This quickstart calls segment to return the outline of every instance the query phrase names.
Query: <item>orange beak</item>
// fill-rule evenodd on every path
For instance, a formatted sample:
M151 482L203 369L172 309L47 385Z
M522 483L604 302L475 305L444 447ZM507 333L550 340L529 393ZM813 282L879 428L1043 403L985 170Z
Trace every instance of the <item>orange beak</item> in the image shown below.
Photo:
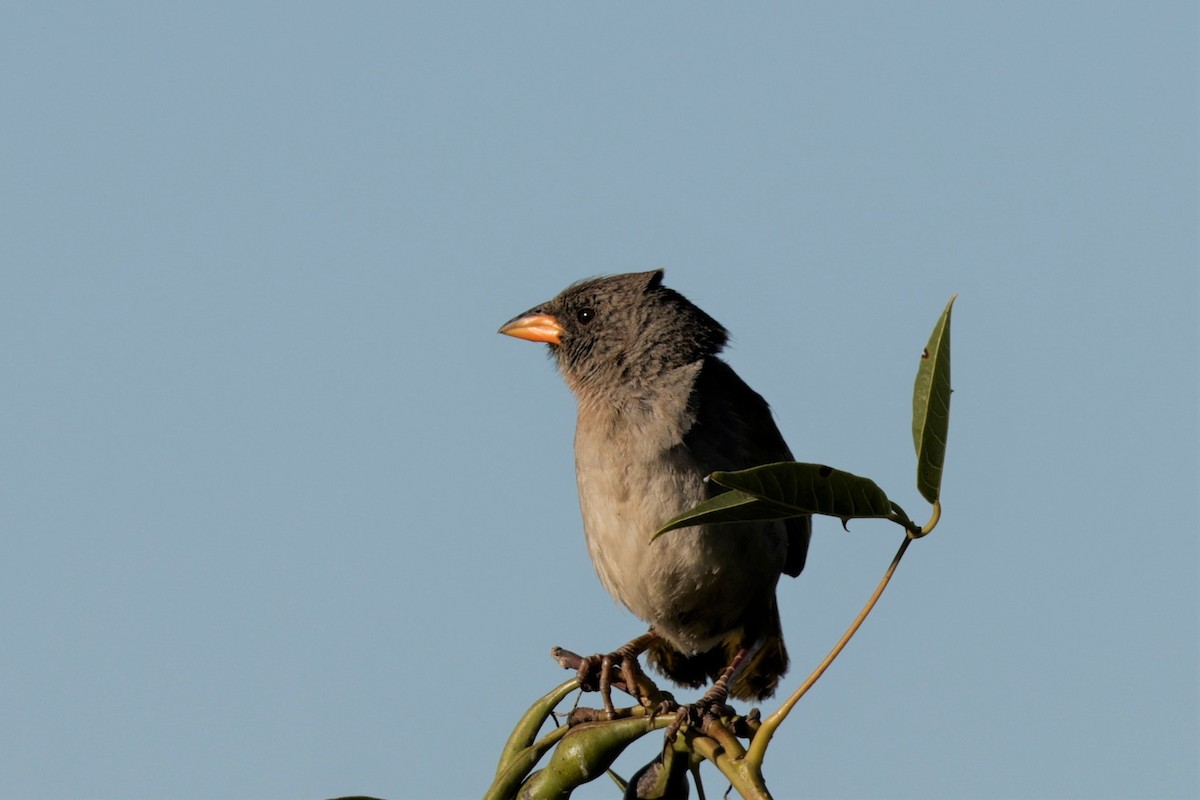
M557 318L549 314L537 313L532 313L518 317L507 323L499 329L499 333L530 341L547 343L553 345L560 345L564 330Z

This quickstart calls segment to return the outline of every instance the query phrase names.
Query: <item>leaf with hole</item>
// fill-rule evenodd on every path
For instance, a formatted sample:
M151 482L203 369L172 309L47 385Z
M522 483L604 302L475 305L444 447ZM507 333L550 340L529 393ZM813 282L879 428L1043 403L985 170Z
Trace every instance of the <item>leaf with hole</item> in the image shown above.
M856 518L892 518L892 504L880 487L869 479L824 465L798 462L782 462L740 471L712 473L711 480L723 486L749 494L772 507L791 511L791 515L822 514L846 520Z
M774 507L750 494L738 491L728 491L706 500L674 517L662 526L653 536L652 540L665 533L672 530L704 524L714 524L726 522L744 522L782 519L798 515L791 510Z
M797 462L782 462L734 472L716 472L709 477L712 481L731 490L704 501L670 520L656 533L655 537L670 530L697 525L772 520L815 514L833 516L845 521L856 518L896 518L893 505L884 492L871 480L823 465Z

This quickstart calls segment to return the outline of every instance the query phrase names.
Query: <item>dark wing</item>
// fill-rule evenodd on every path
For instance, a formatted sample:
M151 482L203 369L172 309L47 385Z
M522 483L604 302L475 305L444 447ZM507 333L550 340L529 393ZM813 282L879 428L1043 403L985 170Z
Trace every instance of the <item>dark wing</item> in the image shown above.
M763 398L746 384L730 367L716 356L705 359L692 392L690 408L697 420L684 438L684 443L698 460L706 472L738 470L770 463L793 460L793 456L774 422L769 406ZM811 517L798 517L785 520L787 547L784 572L793 577L799 575L804 566L811 535ZM712 486L713 494L723 490L719 487Z

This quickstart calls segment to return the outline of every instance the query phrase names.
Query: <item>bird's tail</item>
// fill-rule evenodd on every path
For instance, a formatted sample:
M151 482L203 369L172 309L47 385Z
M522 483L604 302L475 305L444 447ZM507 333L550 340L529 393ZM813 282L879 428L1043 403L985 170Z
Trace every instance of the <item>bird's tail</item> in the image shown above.
M745 647L751 651L734 674L730 688L731 697L741 700L763 700L773 695L780 679L788 668L789 659L783 639L777 606L771 605L769 622L764 626L767 633L751 641L741 629L711 650L691 656L686 655L673 648L660 637L648 649L648 660L659 671L675 683L689 687L698 688L718 679L733 661L740 650Z
M781 633L776 632L766 637L734 674L731 684L730 693L733 698L744 700L763 700L773 695L781 678L788 669L789 659Z

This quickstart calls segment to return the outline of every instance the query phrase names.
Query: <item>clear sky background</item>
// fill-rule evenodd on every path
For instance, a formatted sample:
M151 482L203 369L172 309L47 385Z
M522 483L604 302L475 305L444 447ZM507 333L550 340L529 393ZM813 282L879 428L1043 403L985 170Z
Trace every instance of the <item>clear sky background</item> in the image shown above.
M583 546L572 467L573 400L539 347L496 335L498 325L583 276L654 268L734 333L729 362L770 401L795 455L872 477L917 519L929 514L914 487L909 398L918 357L938 314L954 291L954 397L941 526L912 548L878 610L773 741L765 769L778 797L1177 798L1197 796L1198 731L1197 9L1194 3L943 3L777 4L5 4L0 21L0 796L15 798L315 798L362 792L386 798L471 798L486 789L504 738L530 701L563 679L547 649L610 650L644 629L599 587ZM900 541L894 525L819 521L805 574L779 588L796 687L857 613ZM649 738L617 767L627 775L658 746ZM613 797L602 781L579 797Z

